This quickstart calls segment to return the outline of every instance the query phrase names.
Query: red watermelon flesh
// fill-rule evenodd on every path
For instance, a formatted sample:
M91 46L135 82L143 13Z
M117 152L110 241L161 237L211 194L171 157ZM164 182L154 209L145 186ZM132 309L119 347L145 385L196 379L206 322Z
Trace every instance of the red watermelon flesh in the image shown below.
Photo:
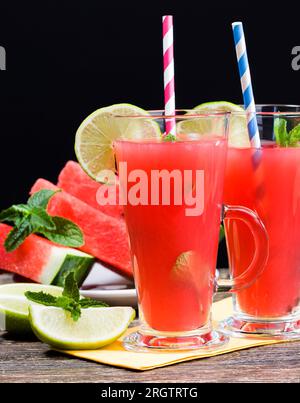
M123 207L118 205L119 189L117 186L116 190L116 205L109 205L101 206L97 201L97 193L100 188L109 188L109 186L103 185L90 178L83 170L79 164L73 161L68 161L64 168L62 170L59 176L58 181L58 187L62 189L100 211L110 216L118 218L123 217Z
M4 242L8 234L13 228L5 224L0 224L0 268L4 270L18 274L31 280L40 283L47 284L51 284L59 272L66 259L74 256L82 258L84 260L88 261L90 266L93 262L93 257L74 249L58 246L45 239L33 234L26 238L24 242L13 252L7 252L4 247Z
M104 214L80 200L64 191L62 191L53 196L48 206L48 210L49 214L65 217L78 225L83 230L85 243L81 250L92 255L97 258L112 265L127 275L132 275L128 237L125 222L124 220L117 219ZM44 179L38 179L31 190L31 194L43 189L51 189L56 190L58 187Z

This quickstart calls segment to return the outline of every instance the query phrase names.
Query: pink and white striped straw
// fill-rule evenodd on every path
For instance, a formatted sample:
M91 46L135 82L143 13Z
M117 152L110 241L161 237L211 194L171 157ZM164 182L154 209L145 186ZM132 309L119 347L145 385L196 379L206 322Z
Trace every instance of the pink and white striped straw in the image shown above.
M175 115L175 93L174 70L173 32L173 15L162 16L163 34L163 54L164 76L164 90L165 112L166 115ZM166 134L170 134L176 135L176 122L175 118L173 119L166 119Z

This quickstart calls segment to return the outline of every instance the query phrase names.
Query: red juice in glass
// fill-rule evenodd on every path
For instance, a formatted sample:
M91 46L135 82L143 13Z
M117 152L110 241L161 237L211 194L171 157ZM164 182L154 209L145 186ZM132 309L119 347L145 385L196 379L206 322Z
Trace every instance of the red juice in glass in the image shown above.
M300 148L279 148L273 143L263 145L259 158L259 166L256 170L253 165L255 149L248 148L244 149L228 148L224 195L224 203L247 206L257 212L265 226L269 237L269 258L265 268L261 275L250 287L236 293L235 300L238 313L258 319L278 319L299 314L300 288ZM249 230L240 221L231 221L226 224L227 244L231 269L234 275L242 273L248 266L254 251L253 239Z
M212 137L198 141L178 141L174 142L152 141L116 141L115 146L118 163L127 162L127 175L136 170L143 170L149 178L154 170L171 172L175 170L183 176L185 170L192 172L193 182L188 184L193 192L196 171L204 171L204 185L201 197L203 197L203 213L196 216L186 215L187 204L176 205L174 198L170 197L170 205L162 205L161 201L163 185L159 184L161 193L158 205L132 205L128 203L124 207L130 242L135 281L137 289L140 312L143 320L149 327L158 331L179 332L190 331L204 326L209 322L214 286L214 282L223 189L222 185L227 144L225 138ZM175 180L170 180L170 195L174 194ZM150 196L153 189L149 179L147 190ZM134 184L128 182L127 193L129 194ZM121 192L124 184L120 178Z
M241 220L247 224L251 230L256 247L255 254L245 276L233 278L225 282L226 289L233 291L247 284L256 277L267 256L263 249L267 238L264 228L255 213L247 208L222 205L227 143L228 115L223 113L195 114L186 114L186 111L179 111L171 118L176 120L177 136L175 140L172 136L151 138L146 136L154 127L164 133L170 118L157 110L144 116L115 116L117 126L124 128L124 138L114 141L120 185L119 199L124 208L125 217L129 235L135 283L137 289L141 327L124 338L123 345L127 350L144 351L150 348L173 350L218 347L228 341L228 337L213 329L211 320L212 300L217 285L223 287L224 283L215 277L215 272L221 216L226 220Z

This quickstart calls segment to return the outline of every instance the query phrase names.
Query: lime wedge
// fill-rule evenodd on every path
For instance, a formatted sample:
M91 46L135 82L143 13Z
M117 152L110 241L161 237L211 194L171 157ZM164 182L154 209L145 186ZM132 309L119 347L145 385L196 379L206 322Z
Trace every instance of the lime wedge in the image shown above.
M250 143L249 139L246 116L242 114L245 110L238 105L224 101L220 101L216 102L210 102L199 105L187 114L199 113L228 112L241 112L242 115L231 115L229 128L228 141L229 146L238 147L249 147ZM180 121L177 125L177 133L180 137L180 134L192 133L201 135L206 134L215 134L220 132L221 127L218 126L222 123L217 119L215 120L211 118L194 118Z
M148 112L140 108L130 104L117 104L106 107L97 110L90 115L82 122L77 131L75 142L75 153L80 164L88 175L97 181L102 182L107 182L108 180L102 170L110 170L115 172L116 167L113 146L113 141L117 139L130 139L161 138L161 132L157 123L151 119L143 118L143 116L150 116ZM132 119L128 116L141 116L141 119ZM118 119L114 115L123 116Z
M135 312L133 308L129 307L116 307L92 308L82 309L80 318L76 322L71 318L70 313L60 308L46 306L34 304L29 306L30 316L30 320L33 331L40 340L54 347L61 349L96 349L111 343L120 337L126 330L130 323L135 318Z
M191 279L192 275L191 267L192 268L194 264L195 266L196 258L196 252L192 251L188 251L182 253L178 256L172 269L171 272L172 277L177 278L187 278Z
M28 313L29 302L24 294L27 291L31 291L38 292L43 291L46 293L50 293L56 296L62 294L62 287L50 286L37 284L15 283L2 285L0 287L0 330L9 332L18 335L24 335L32 333L31 327L29 322Z

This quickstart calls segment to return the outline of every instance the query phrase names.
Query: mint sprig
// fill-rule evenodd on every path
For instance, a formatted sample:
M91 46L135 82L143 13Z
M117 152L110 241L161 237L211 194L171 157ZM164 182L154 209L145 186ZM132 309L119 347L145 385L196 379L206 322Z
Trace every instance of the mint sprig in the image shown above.
M296 125L292 130L288 131L287 128L287 120L282 118L276 118L274 121L274 131L276 143L281 147L297 147L299 146L300 138L300 124Z
M65 280L63 292L61 296L56 297L50 294L43 292L36 292L28 291L24 293L27 299L35 303L41 304L47 306L52 306L60 308L70 312L71 316L74 321L78 321L81 315L81 309L84 309L96 307L107 307L108 305L102 301L98 301L88 298L80 298L80 295L78 285L75 279L75 276L73 272L68 274Z
M28 200L26 204L13 205L0 213L0 222L5 222L10 224L14 227L5 240L4 246L7 252L13 251L19 247L30 234L35 233L41 234L51 241L64 246L71 247L80 247L84 244L83 234L80 228L73 222L62 217L50 216L46 210L50 199L61 190L55 191L47 189L43 189L33 194Z
M170 133L166 135L161 139L165 142L175 142L176 140L176 136L174 134Z

